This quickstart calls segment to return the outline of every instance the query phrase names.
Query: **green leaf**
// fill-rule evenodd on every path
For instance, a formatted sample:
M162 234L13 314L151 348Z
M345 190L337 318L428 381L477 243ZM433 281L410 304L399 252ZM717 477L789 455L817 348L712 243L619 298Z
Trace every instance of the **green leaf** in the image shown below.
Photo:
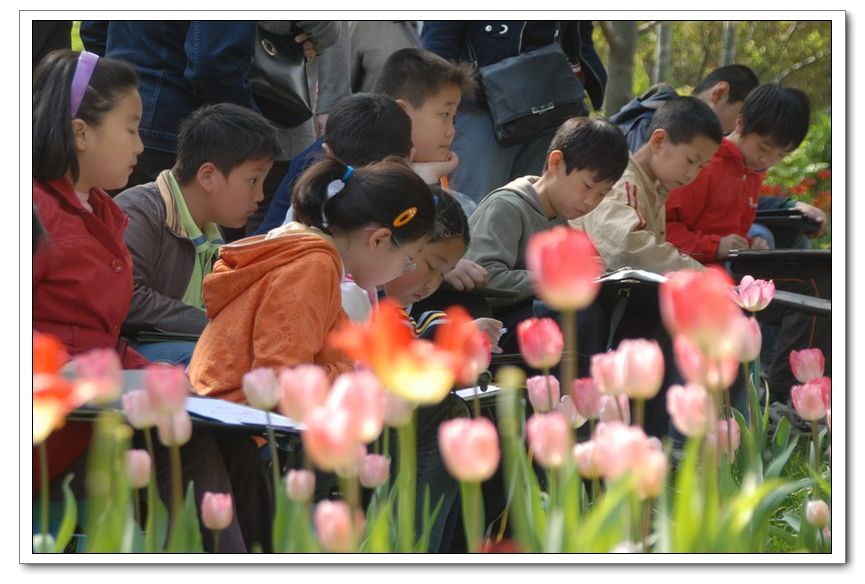
M53 550L54 553L60 553L64 551L72 537L77 521L77 503L75 497L70 488L70 484L74 477L74 474L70 474L63 480L62 489L64 497L64 511L60 526L59 526L56 539Z
M700 455L701 440L697 439L688 439L685 446L685 453L679 468L673 499L672 516L672 534L671 551L675 553L686 553L694 551L699 535L701 522L694 519L701 517L703 513L703 494L701 490L701 482L698 478L697 467Z
M772 455L773 459L777 459L787 446L790 434L790 425L787 417L782 417L777 426L772 442Z
M380 504L375 503L377 498L373 497L373 501L368 510L369 521L367 523L367 537L360 547L360 552L377 553L390 553L392 550L391 537L391 517L392 507L390 501L385 500Z
M172 528L167 551L173 553L197 553L203 551L193 483L190 481L187 485L184 503L176 523Z
M799 436L795 436L783 451L773 455L773 459L765 473L765 478L775 478L780 477L783 470L793 452L798 444ZM782 420L786 422L786 417ZM773 450L775 443L773 440Z
M591 510L584 515L575 546L579 552L602 553L608 552L624 540L629 539L628 527L629 519L630 499L633 493L633 479L629 475L607 486L607 491L595 503Z

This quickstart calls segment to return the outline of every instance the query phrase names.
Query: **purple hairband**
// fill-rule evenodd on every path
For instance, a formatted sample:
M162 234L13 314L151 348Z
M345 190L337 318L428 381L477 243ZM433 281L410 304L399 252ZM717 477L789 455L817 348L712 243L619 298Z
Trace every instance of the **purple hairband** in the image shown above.
M71 89L71 110L73 119L77 116L83 97L92 77L97 62L99 58L96 54L86 51L82 51L79 56L72 82Z

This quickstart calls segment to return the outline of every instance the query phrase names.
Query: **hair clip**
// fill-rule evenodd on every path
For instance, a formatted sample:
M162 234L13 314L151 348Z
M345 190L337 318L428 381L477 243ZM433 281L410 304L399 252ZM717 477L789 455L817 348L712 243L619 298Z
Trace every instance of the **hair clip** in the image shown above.
M438 207L439 197L438 193L433 195L434 207L436 208Z
M354 171L353 166L347 165L347 169L341 179L336 179L327 184L327 199L329 200L337 194L342 191Z
M402 212L393 220L392 225L395 227L402 227L408 223L414 218L417 213L417 209L415 206L406 209Z

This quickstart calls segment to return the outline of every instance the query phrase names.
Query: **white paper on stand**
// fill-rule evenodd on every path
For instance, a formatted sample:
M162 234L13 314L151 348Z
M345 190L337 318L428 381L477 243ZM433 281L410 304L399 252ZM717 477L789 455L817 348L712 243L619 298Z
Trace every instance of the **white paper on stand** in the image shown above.
M186 407L190 414L231 425L255 425L266 427L267 419L265 412L251 407L216 398L194 397L188 397ZM299 431L303 429L303 425L281 415L270 412L270 423L275 431Z

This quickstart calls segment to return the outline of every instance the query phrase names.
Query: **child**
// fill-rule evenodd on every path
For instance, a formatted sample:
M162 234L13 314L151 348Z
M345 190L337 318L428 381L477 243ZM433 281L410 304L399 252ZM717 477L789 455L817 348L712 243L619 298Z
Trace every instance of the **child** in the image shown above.
M224 243L219 226L242 227L263 197L262 183L280 149L275 128L257 112L232 104L224 103L205 106L195 111L182 123L178 136L177 161L173 169L163 171L155 181L125 190L115 200L130 218L125 240L133 256L134 293L124 328L133 334L141 330L155 330L199 335L207 323L202 292L203 280L211 271L220 246ZM195 342L175 341L137 344L135 348L152 360L189 364Z
M33 199L45 229L45 243L40 243L33 259L33 328L61 339L71 356L98 348L116 348L125 368L142 368L149 363L118 336L133 294L132 259L122 237L128 219L104 190L124 188L143 146L137 131L142 109L135 72L123 61L97 58L96 54L63 50L50 53L34 72L33 101ZM231 473L247 477L235 500L240 517L259 516L259 501L269 502L266 475L249 465L251 451L234 439L229 456L217 444L215 433L197 427L182 451L183 477L194 482L198 509L206 490L232 493ZM60 498L59 477L72 470L77 477L71 487L77 498L84 498L85 454L92 434L89 423L70 422L47 439L50 485ZM156 462L159 491L164 501L170 500L169 457L166 449L156 445ZM236 517L222 535L221 550L240 552L248 550ZM269 547L269 525L260 525L248 533L253 539ZM205 550L213 550L210 531L202 527Z
M628 163L627 143L619 128L607 121L576 117L564 122L551 141L543 175L522 177L488 194L469 220L473 239L466 255L487 270L491 287L517 290L518 296L513 300L490 300L494 316L502 321L509 330L507 338L513 341L517 323L533 315L532 302L534 294L533 283L525 262L526 247L532 235L589 213L622 175Z
M311 362L324 367L332 378L351 369L351 363L342 352L324 346L327 335L347 319L341 304L340 282L348 271L359 287L366 288L382 285L411 269L433 226L434 206L429 187L399 159L390 159L355 169L330 156L307 169L294 189L292 203L297 221L262 236L255 236L224 246L212 274L205 280L204 293L209 322L196 347L189 370L196 393L242 402L241 382L243 374L258 367L278 368Z
M700 170L711 160L722 139L721 126L718 119L707 104L694 97L678 97L664 103L656 112L649 127L649 140L630 157L626 171L607 197L590 213L571 222L572 226L583 229L591 238L608 269L614 270L625 266L647 270L662 274L683 268L702 269L702 265L666 241L665 203L669 189L688 184L696 178Z
M765 240L748 241L747 234L756 214L757 200L765 172L799 146L807 132L810 114L808 97L800 90L771 83L760 86L750 94L736 120L734 132L724 140L709 164L691 184L672 191L666 204L668 240L682 251L704 263L715 263L726 259L732 249L767 249Z

